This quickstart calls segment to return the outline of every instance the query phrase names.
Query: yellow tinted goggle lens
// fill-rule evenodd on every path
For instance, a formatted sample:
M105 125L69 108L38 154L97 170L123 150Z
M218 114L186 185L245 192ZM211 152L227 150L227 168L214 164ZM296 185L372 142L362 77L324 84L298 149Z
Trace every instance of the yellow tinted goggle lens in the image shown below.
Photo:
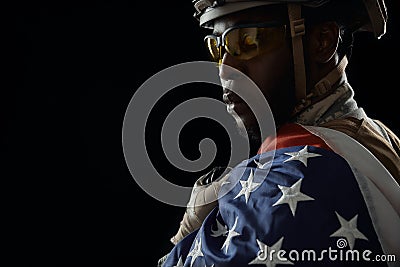
M284 27L266 28L261 28L253 27L251 28L238 28L228 32L225 37L225 43L224 43L226 51L233 56L237 57L238 59L247 60L255 57L269 52L281 46L285 37L285 32Z
M218 40L211 37L207 37L206 40L207 46L212 57L214 61L219 62L221 57L221 50L220 52L221 47L218 47L217 41Z
M284 43L286 32L285 26L280 26L278 27L240 27L227 31L223 38L223 46L230 55L242 60L247 60L269 52L279 47ZM206 37L208 47L212 56L215 61L220 62L222 59L221 47L218 47L217 39L210 37Z

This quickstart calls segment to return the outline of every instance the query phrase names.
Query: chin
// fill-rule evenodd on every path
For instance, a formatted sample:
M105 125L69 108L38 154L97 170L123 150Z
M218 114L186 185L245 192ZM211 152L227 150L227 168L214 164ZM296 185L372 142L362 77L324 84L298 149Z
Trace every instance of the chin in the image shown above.
M248 140L250 147L250 155L248 156L252 156L256 154L262 142L261 137L260 131L258 126L255 122L255 117L251 118L251 116L239 116L239 115L235 113L231 113L231 114L235 120L236 124L239 134Z

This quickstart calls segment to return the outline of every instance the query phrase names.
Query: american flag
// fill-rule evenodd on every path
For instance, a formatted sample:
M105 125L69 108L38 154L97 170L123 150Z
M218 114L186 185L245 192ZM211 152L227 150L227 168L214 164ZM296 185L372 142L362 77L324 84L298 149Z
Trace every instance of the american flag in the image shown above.
M278 132L276 149L270 151L267 145L262 147L257 155L238 164L231 172L227 182L221 187L218 205L206 218L200 228L187 236L172 249L163 265L164 267L181 266L221 267L226 266L266 266L270 267L290 265L299 266L399 266L400 224L398 205L399 195L398 186L387 172L366 149L343 134L332 130L318 127L303 127L297 124L289 124ZM396 261L377 261L377 256L382 256L394 255Z

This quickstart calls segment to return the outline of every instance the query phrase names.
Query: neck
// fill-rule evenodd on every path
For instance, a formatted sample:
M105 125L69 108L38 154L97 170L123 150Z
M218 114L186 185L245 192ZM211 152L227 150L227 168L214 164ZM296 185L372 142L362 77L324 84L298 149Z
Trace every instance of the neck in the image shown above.
M338 64L326 75L322 79L317 82L304 99L301 99L294 109L292 117L296 116L301 112L305 110L314 104L329 96L336 87L346 81L345 69L348 63L346 55L344 56Z

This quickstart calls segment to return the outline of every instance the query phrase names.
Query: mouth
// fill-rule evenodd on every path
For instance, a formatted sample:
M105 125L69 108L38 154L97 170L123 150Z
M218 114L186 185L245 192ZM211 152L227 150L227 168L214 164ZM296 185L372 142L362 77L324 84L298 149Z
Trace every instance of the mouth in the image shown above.
M243 100L236 94L232 91L228 89L224 88L223 91L223 101L228 105L230 104L243 102Z
M247 106L245 102L237 95L231 91L226 89L224 89L223 98L223 102L226 104L228 113L232 114L236 113L238 115L243 115L248 112L246 112Z

